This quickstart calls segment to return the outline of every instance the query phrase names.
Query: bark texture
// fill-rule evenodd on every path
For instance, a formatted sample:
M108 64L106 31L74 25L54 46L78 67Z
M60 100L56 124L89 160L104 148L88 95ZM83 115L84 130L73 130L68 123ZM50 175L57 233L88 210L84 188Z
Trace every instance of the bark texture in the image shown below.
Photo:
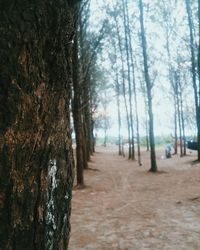
M73 32L73 23L72 6L65 0L53 1L34 1L3 1L0 5L0 30L1 34L0 47L1 66L0 71L0 222L0 249L15 250L31 249L37 250L48 249L67 249L70 229L70 213L71 193L73 178L73 158L71 144L69 109L71 90L70 55L71 51L70 44Z

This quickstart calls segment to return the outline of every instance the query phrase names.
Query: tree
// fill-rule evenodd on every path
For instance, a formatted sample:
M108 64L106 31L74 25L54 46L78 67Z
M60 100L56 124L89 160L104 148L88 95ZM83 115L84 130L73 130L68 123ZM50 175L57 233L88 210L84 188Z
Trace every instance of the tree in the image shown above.
M154 129L153 119L152 100L152 89L153 85L150 79L149 72L148 62L147 49L147 44L145 31L144 24L144 19L143 4L142 0L139 0L140 18L141 38L141 45L143 54L144 72L144 76L146 84L147 94L148 107L149 123L149 134L151 157L151 166L150 171L152 172L156 172L157 170L156 156L155 149Z
M124 3L124 10L125 14L127 17L127 23L126 28L128 39L128 44L130 56L130 67L132 71L132 85L134 99L135 109L136 130L137 145L138 163L140 167L142 164L141 160L140 143L139 121L138 109L138 105L136 87L135 72L134 55L132 43L132 39L130 27L130 21L128 9L128 4L127 0ZM132 157L134 160L134 146L133 146L132 150ZM132 102L130 102L130 107L132 111ZM132 146L133 144L134 145L134 138L132 138ZM131 118L133 115L131 111L131 113ZM132 135L132 137L134 137L134 132ZM132 94L131 97L132 99ZM133 132L133 128L132 131ZM133 124L132 125L133 127Z
M109 58L111 63L111 67L114 73L114 77L115 79L113 85L116 95L117 112L118 128L118 154L120 155L124 155L123 145L122 141L121 128L122 124L121 115L121 110L120 93L121 95L120 87L121 89L119 78L119 65L117 53L117 49L116 38L115 40L112 36L112 42L114 50L113 54L111 53L109 54Z
M130 118L128 105L130 102L128 103L127 97L126 94L126 81L125 66L123 48L122 40L120 34L120 30L119 23L117 17L117 9L115 9L115 11L111 13L114 19L116 31L116 34L118 46L120 56L121 70L121 77L123 94L125 109L126 113L126 117L128 132L129 153L129 154L128 158L131 159L132 157L131 137L133 130L131 124L131 118ZM129 91L131 91L130 86L129 84ZM130 94L129 96L129 101L130 99Z
M106 21L103 22L100 30L96 33L89 31L89 25L87 22L87 18L89 15L89 1L85 1L88 3L88 7L86 4L85 12L82 19L80 19L79 30L79 47L80 53L79 51L80 57L80 79L82 91L82 106L81 108L83 116L83 123L85 142L85 147L87 159L88 162L90 160L90 156L94 151L94 140L95 140L93 132L93 123L94 123L92 115L93 115L93 109L96 104L94 104L94 100L92 96L96 94L95 91L96 84L94 76L96 69L97 60L99 51L101 50L102 44L101 44L104 37L104 30L106 27Z
M130 146L132 147L128 147L131 149L129 155L129 159L135 160L135 155L134 136L133 115L133 103L132 105L133 99L132 101L133 84L131 80L131 66L133 66L131 58L131 48L130 50L131 42L130 32L129 23L129 19L127 7L127 1L123 0L122 1L122 6L123 18L123 22L125 38L125 49L126 59L127 71L128 91L128 96L129 112L130 132Z
M197 81L197 71L198 73L198 77L200 74L200 54L199 52L200 48L200 43L199 41L198 50L198 55L196 56L195 46L194 31L193 21L192 17L191 4L190 0L185 0L186 9L188 20L188 24L190 40L191 63L192 82L193 86L195 103L196 119L197 129L197 133L198 157L198 161L200 161L200 99ZM200 16L199 14L200 10L199 0L198 1L198 20L200 24Z
M69 108L71 95L71 44L74 32L73 21L73 10L72 1L39 1L24 1L17 4L11 1L0 3L0 28L1 32L0 49L1 62L0 81L0 222L0 249L36 249L40 250L47 249L67 249L69 240L70 224L71 195L73 180L73 157L71 143L70 114Z
M80 69L79 54L78 33L78 20L79 16L78 16L81 6L82 5L77 5L74 9L74 14L76 17L76 30L74 35L73 48L72 65L73 63L73 105L72 112L73 114L74 126L76 142L76 170L77 186L81 188L85 187L84 186L84 175L83 170L88 167L85 150L85 141L83 129L83 124L82 103L82 97L83 93L80 78Z

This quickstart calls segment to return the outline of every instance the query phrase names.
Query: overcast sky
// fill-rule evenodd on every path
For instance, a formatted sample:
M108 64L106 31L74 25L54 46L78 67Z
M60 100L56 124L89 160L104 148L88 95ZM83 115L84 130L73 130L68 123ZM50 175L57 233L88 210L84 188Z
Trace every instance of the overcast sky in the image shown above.
M158 73L158 76L155 82L155 85L153 89L153 101L154 121L155 135L168 135L174 133L173 126L174 113L173 110L173 100L169 96L167 92L169 88L169 83L167 79L162 75L166 75L166 66L165 62L160 61L155 63L156 67L154 66ZM152 47L152 52L156 54L163 53L164 47L165 38L164 29L155 22L153 22L148 18L145 25L147 31L147 35L153 32L155 34L152 39L147 38L148 45ZM116 1L106 0L104 2L95 0L91 0L91 25L96 31L101 25L102 21L105 17L105 8L101 7L106 3L111 3ZM112 119L112 126L109 130L109 135L117 135L117 109L116 102L115 98L112 98L107 111L109 115ZM140 130L143 135L144 133L144 125L143 127L145 113L144 110L144 101L138 93L138 105L140 117ZM184 11L183 6L179 6L178 10L174 11L174 18L176 22L181 24L182 16L184 15ZM188 99L192 106L193 104L193 97L192 88L188 88ZM127 133L126 123L124 123L123 132L125 137ZM178 41L173 41L176 47L177 42ZM175 46L172 50L177 51ZM182 33L182 28L180 24L180 29ZM104 61L105 65L109 63ZM149 3L153 4L154 0ZM112 78L108 80L112 82ZM178 1L179 4L183 1ZM165 90L163 92L163 85ZM125 110L124 112L124 116L125 118ZM187 30L184 31L187 32Z

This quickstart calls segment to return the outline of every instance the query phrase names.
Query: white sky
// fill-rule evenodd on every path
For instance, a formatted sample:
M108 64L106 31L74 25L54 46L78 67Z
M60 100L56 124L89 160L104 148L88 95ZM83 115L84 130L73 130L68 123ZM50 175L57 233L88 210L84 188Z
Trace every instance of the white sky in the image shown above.
M161 91L160 86L165 85L166 87L170 84L160 75L156 81L153 91L154 95L153 101L154 121L154 125L155 135L169 135L174 133L173 128L173 102L169 98L165 92ZM95 0L91 0L91 11L92 9L91 18L91 24L94 28L94 30L98 30L98 27L101 27L101 22L104 17L105 13L105 8L101 8L103 2ZM163 43L165 38L165 34L163 33L162 29L155 26L156 24L149 21L146 28L148 33L153 31L158 33L158 37L153 39L151 46L154 46L155 53L158 53L163 50ZM108 130L108 134L113 136L117 136L118 127L117 118L117 112L116 101L113 99L110 103L107 110L109 115L112 119L112 127ZM141 98L139 98L138 105L140 117L140 130L143 135L144 133L144 126L142 125L144 117L144 100ZM158 74L166 74L166 66L164 62L155 62L157 65L156 69L158 72ZM179 16L176 15L177 23L183 14L183 9L180 8L179 12ZM127 133L127 128L124 123L123 133L125 137ZM110 3L114 2L114 0L107 0L103 3ZM193 94L191 91L189 93L192 101ZM101 136L102 134L99 130L98 134ZM108 62L104 62L105 65ZM125 116L125 110L124 112L124 118ZM149 1L152 3L154 1Z

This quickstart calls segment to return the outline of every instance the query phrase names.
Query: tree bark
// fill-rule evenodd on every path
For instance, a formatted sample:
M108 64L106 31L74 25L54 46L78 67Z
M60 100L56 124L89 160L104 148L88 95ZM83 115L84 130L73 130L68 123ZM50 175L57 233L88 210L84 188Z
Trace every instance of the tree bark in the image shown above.
M71 143L70 120L70 113L69 109L71 94L71 74L70 69L71 39L73 31L73 19L72 10L66 1L61 0L57 2L44 0L39 2L27 1L18 4L12 1L1 3L0 10L1 19L0 28L1 32L0 49L1 64L0 79L0 222L0 249L15 250L26 249L34 250L55 249L67 249L68 245L70 229L71 195L73 180L73 157Z
M76 172L77 184L80 188L84 186L84 172L83 174L84 166L84 151L83 146L84 148L83 139L83 128L82 124L81 99L82 89L80 84L79 73L78 51L78 43L77 32L76 32L74 37L73 50L73 88L74 92L73 105L73 111L74 125L76 141Z

